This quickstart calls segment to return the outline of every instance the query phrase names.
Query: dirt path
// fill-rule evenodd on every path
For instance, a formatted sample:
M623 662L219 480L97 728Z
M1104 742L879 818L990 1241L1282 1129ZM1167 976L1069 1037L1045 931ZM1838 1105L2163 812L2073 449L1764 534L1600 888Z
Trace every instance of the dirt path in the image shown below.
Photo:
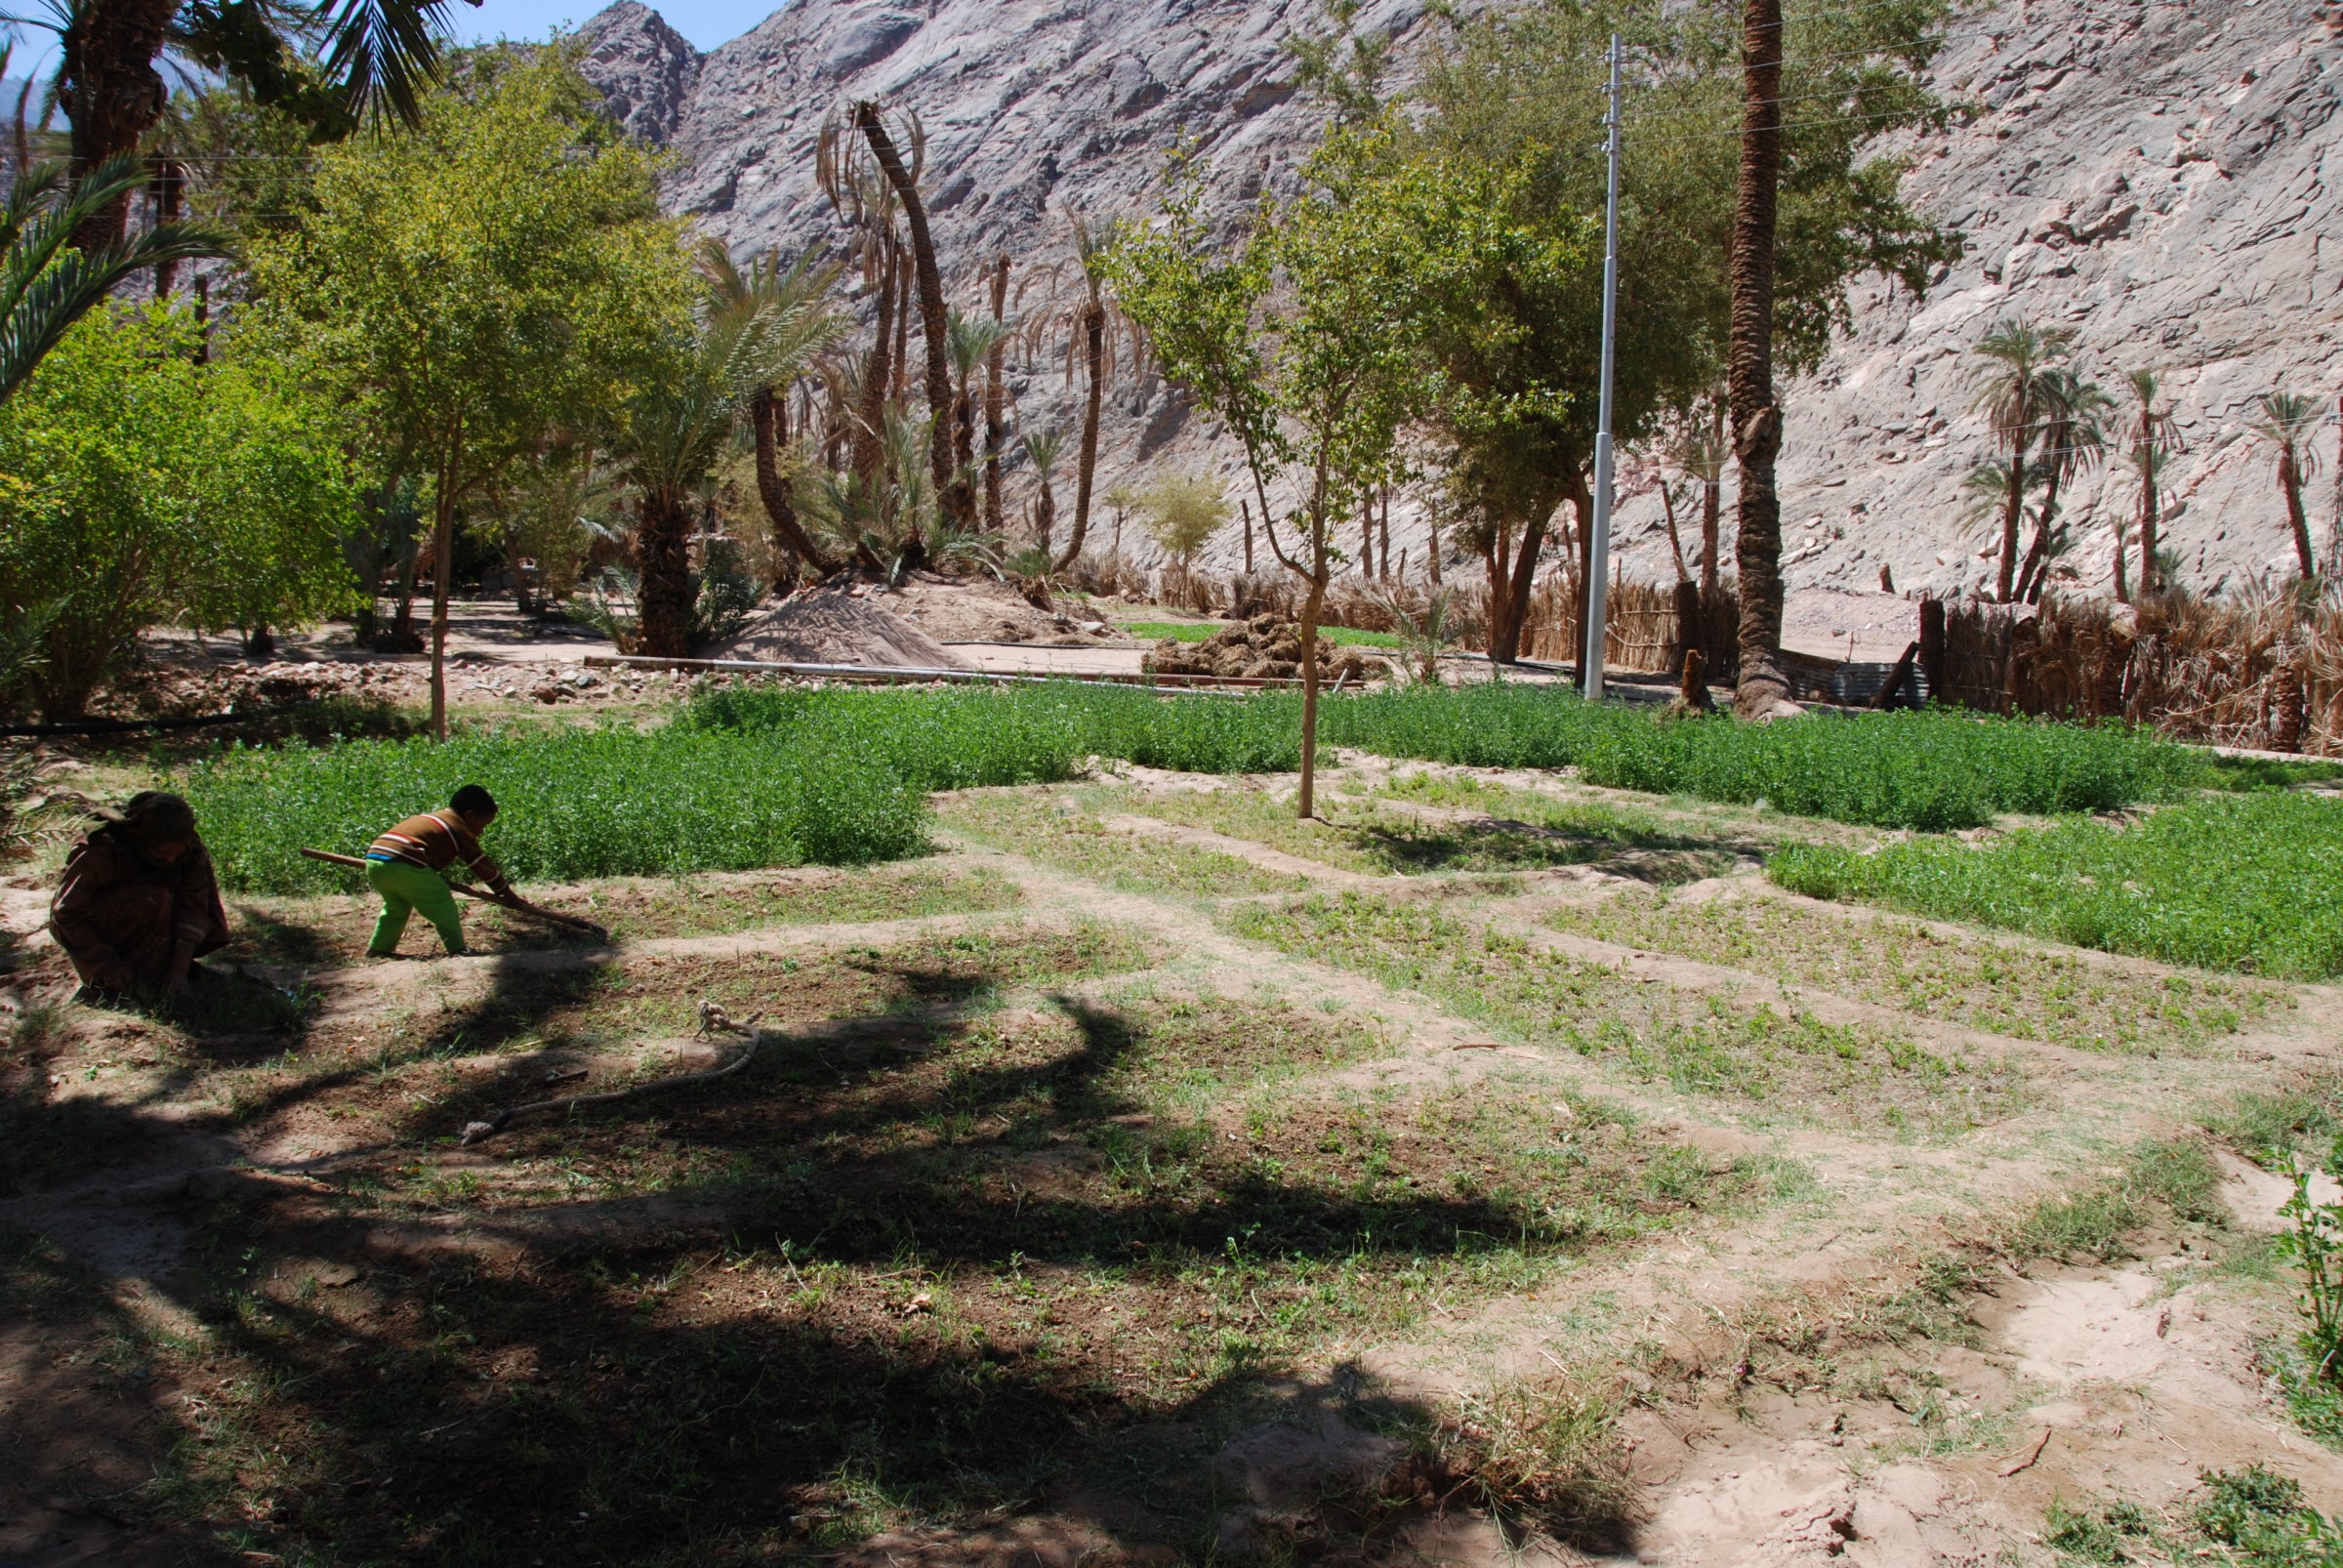
M1651 1148L1748 1196L1502 1279L1441 1282L1405 1313L1318 1330L1280 1419L1233 1432L1178 1411L1139 1418L1130 1443L1203 1446L1228 1493L1213 1505L1226 1550L1269 1549L1287 1531L1328 1528L1295 1475L1324 1489L1373 1445L1330 1388L1452 1409L1511 1385L1598 1384L1622 1401L1615 1434L1634 1491L1619 1536L1535 1543L1533 1555L1688 1565L2035 1561L2050 1501L2111 1496L2178 1510L2204 1470L2263 1463L2343 1510L2343 1462L2294 1426L2267 1373L2267 1346L2291 1331L2283 1275L2259 1251L2284 1184L2224 1149L2212 1217L2184 1219L2149 1204L2106 1236L2102 1261L2023 1239L2043 1200L2097 1201L2146 1140L2204 1147L2191 1118L2219 1095L2279 1090L2342 1068L2343 991L2298 986L2290 1004L2194 1052L2100 1052L1917 1015L1904 1003L1540 925L1551 902L1644 894L1641 882L1580 867L1469 879L1373 877L1222 832L1102 808L1103 828L1347 891L1447 911L1476 929L1599 971L1604 995L1654 997L1697 1019L1765 1007L2007 1070L2007 1105L1952 1131L1881 1120L1865 1088L1820 1093L1802 1112L1683 1083L1628 1054L1576 1049L1497 1021L1455 993L1394 988L1325 949L1239 936L1240 900L1115 885L1051 861L1062 792L1040 790L1022 843L963 839L947 864L996 875L1016 892L1005 907L648 937L606 948L515 949L480 958L267 970L312 988L301 1024L262 1050L104 1014L38 1014L55 1037L13 1069L46 1072L43 1166L0 1201L0 1229L21 1238L0 1349L0 1554L32 1562L233 1560L228 1535L189 1536L167 1507L116 1506L171 1444L233 1402L200 1369L249 1351L232 1325L275 1301L356 1342L404 1323L411 1281L555 1282L578 1257L707 1283L694 1299L719 1304L763 1280L705 1332L762 1335L783 1301L860 1300L894 1335L978 1307L938 1268L728 1251L760 1202L731 1194L651 1103L577 1154L549 1136L457 1145L466 1107L707 1069L744 1038L688 1027L698 1000L779 1010L762 1037L773 1114L812 1116L822 1095L905 1096L910 1074L967 1050L959 1086L888 1135L920 1157L1017 1127L1014 1098L952 1110L1017 1038L1073 1024L1117 1051L1097 1019L1227 1002L1283 1030L1322 1029L1343 1049L1291 1067L1192 1069L1195 1127L1267 1162L1280 1117L1339 1139L1371 1114L1405 1132L1417 1107L1529 1109L1570 1161ZM828 1549L872 1563L1152 1558L1162 1488L1122 1497L1055 1493L982 1531L878 1525ZM1004 1193L1013 1222L1161 1131L1164 1103L1093 1113L1113 1136L1030 1138L982 1155L964 1190ZM1519 1552L1491 1519L1458 1510L1399 1518L1393 1538L1421 1559L1500 1567ZM1927 922L1944 941L2055 955L2115 977L2167 976L2167 969ZM1691 903L1782 898L1743 873L1678 891ZM1722 843L1746 843L1747 816L1680 810L1674 819ZM1860 944L1880 928L1871 913L1793 900ZM732 1144L738 1165L813 1145L797 1130ZM474 1407L450 1402L404 1418L420 1444ZM843 1114L813 1125L834 1145L864 1124ZM1500 782L1574 800L1573 787L1511 774ZM35 1029L34 996L19 990L19 1042ZM531 1386L485 1361L482 1386ZM1236 1310L1260 1322L1267 1275ZM867 1190L903 1179L872 1163ZM715 1116L721 1094L673 1115ZM1173 1140L1128 1158L1173 1160ZM82 1434L59 1450L62 1410Z

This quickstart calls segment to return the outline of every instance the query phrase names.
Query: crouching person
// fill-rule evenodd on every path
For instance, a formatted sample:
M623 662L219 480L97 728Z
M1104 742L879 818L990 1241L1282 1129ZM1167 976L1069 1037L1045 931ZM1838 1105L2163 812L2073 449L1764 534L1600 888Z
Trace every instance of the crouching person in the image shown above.
M85 985L97 990L122 992L157 987L180 992L202 972L193 961L227 945L229 932L211 859L196 831L194 811L181 796L149 790L136 795L119 810L101 812L102 824L82 837L70 850L51 911L51 930Z
M499 813L497 805L485 787L469 783L456 791L447 808L403 820L375 840L365 856L367 883L383 899L383 908L368 948L370 957L393 957L412 913L420 911L436 929L448 954L461 955L468 951L460 916L443 872L460 861L499 898L526 907L515 895L495 861L486 855L478 840Z

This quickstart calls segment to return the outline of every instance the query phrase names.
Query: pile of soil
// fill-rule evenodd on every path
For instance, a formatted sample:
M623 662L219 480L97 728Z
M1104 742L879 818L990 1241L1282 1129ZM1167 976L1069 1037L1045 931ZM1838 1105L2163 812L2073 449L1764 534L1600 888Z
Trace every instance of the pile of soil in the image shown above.
M1199 644L1166 639L1145 658L1142 668L1150 673L1264 679L1292 679L1301 675L1298 626L1295 622L1270 613L1247 621L1231 623ZM1330 683L1339 679L1353 684L1389 676L1389 662L1354 647L1337 647L1322 638L1319 644L1321 681Z
M749 616L733 639L704 655L711 658L907 668L966 668L927 632L881 606L885 598L858 587L817 588L760 607Z
M1038 586L1028 590L992 578L953 579L919 571L885 594L884 602L895 613L942 642L1009 642L1050 646L1089 646L1128 642L1128 636L1121 629L1083 614L1070 614Z

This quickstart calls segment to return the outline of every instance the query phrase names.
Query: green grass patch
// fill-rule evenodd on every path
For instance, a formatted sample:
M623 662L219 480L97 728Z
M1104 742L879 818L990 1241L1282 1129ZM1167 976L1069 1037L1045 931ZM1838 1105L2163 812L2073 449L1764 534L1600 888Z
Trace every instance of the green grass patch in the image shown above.
M2229 1216L2219 1197L2220 1172L2203 1143L2192 1138L2145 1142L2129 1153L2115 1177L2077 1193L2043 1199L2021 1220L2011 1248L2020 1257L2070 1259L2080 1257L2102 1263L2132 1257L2131 1237L2162 1213L2179 1221L2219 1229L2228 1227Z
M1768 875L1785 888L1818 897L1876 902L1936 917L1976 921L2071 943L2202 968L2318 980L2343 972L2343 801L2310 795L2269 793L2243 797L2201 799L2119 826L2082 818L2011 833L1983 844L1916 840L1864 853L1815 846L1789 846L1769 859Z
M1582 961L1420 904L1347 893L1276 907L1243 906L1224 917L1239 934L1303 957L1370 973L1390 986L1416 989L1461 1013L1536 1042L1616 1061L1636 1080L1665 1082L1686 1093L1746 1100L1769 1113L1827 1123L1856 1119L1892 1128L1956 1133L2006 1113L2021 1096L2022 1077L2011 1063L1936 1054L1900 1036L1870 1027L1833 1025L1807 1014L1639 983L1607 966Z
M1982 825L2003 812L2046 813L2106 809L2164 796L2199 781L2206 765L2198 753L2134 732L1933 711L1842 717L1823 714L1763 725L1742 724L1728 718L1671 721L1621 704L1589 704L1559 688L1493 682L1453 690L1411 687L1330 703L1320 726L1324 741L1376 752L1477 766L1576 767L1587 783L1739 804L1767 803L1773 809L1856 823L1935 831Z
M2194 975L2145 976L2113 973L2071 956L2038 953L2001 943L1943 935L1915 923L1849 918L1776 899L1687 900L1629 889L1592 904L1560 906L1539 918L1551 928L1619 945L1670 952L2014 1037L2045 1040L2081 1049L2135 1052L2196 1049L2293 1002L2283 993L2248 982Z
M853 864L901 857L925 846L926 810L921 785L847 753L673 726L648 732L615 727L515 730L455 736L445 743L356 741L322 749L228 750L192 765L179 781L193 805L226 887L239 891L291 892L358 887L356 874L303 859L301 846L357 854L382 831L408 815L443 806L460 784L477 782L491 789L503 809L486 845L514 876L532 880L570 880L815 863Z
M2337 1107L2343 1103L2343 1081L2325 1076L2301 1085L2268 1092L2240 1091L2200 1113L2199 1122L2210 1134L2265 1169L2283 1171L2296 1154L2313 1147L2323 1150L2343 1128Z

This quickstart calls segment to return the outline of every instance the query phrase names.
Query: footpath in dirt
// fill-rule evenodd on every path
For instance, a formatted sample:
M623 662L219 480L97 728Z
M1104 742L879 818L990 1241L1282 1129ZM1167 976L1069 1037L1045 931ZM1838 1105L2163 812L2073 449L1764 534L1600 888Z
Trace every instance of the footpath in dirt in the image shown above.
M879 1565L1343 1559L1772 1564L2052 1563L2075 1518L2137 1560L2197 1560L2205 1474L2260 1465L2343 1512L2343 1461L2291 1416L2281 1385L2294 1307L2271 1240L2287 1187L2263 1134L2332 1095L2343 998L2332 988L2216 976L1785 896L1757 875L1757 856L1786 841L1864 842L1868 830L1598 791L1552 777L1345 760L1323 776L1324 820L1294 819L1288 778L1204 779L1132 768L1070 784L940 797L940 852L891 867L596 882L546 893L612 930L604 945L475 911L479 958L362 958L370 911L357 897L238 901L234 979L175 1010L79 1004L26 893L0 905L22 964L7 988L14 1120L0 1165L0 1559L33 1563L760 1561L802 1554Z

